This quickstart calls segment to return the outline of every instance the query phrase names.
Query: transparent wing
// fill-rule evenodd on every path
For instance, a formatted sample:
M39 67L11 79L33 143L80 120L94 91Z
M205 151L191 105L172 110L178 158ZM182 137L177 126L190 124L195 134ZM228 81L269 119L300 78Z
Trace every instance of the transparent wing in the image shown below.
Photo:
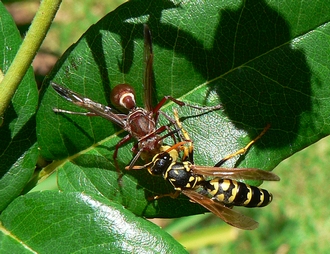
M251 218L246 216L231 209L214 200L204 196L200 194L193 190L184 190L181 192L192 200L192 201L201 205L213 213L224 221L228 224L235 227L242 229L248 230L252 230L258 227L258 222L257 222Z
M225 168L217 167L203 166L193 165L192 168L194 173L196 174L212 176L224 178L229 179L233 179L238 180L242 179L251 180L262 180L275 181L279 181L280 179L276 174L263 170L252 168Z
M74 104L81 107L86 109L92 112L96 115L100 116L118 125L122 128L124 129L126 124L126 115L120 114L114 109L110 107L101 104L93 101L90 99L82 96L76 93L53 82L51 82L51 84L54 89L60 96Z
M151 32L148 26L145 23L144 28L144 77L143 81L144 87L144 108L148 111L153 111L152 100L152 96L153 76L152 70L153 64L153 60L152 41Z

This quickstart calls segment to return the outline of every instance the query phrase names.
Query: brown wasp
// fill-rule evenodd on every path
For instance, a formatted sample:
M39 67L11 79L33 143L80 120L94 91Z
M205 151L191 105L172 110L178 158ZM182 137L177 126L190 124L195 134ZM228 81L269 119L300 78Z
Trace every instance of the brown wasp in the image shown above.
M167 194L153 197L156 199L166 196L174 198L182 193L191 199L190 200L203 206L229 224L238 228L252 230L258 226L258 222L246 216L231 209L234 206L257 207L262 207L268 205L272 200L272 194L266 190L237 181L242 179L251 180L261 180L276 181L280 180L278 176L270 172L253 168L223 168L219 166L227 160L237 155L245 153L253 143L257 141L267 130L270 126L268 125L261 134L242 149L228 156L223 159L213 167L195 165L193 161L193 150L192 143L187 133L183 130L182 132L186 140L181 142L154 156L151 162L141 166L134 166L133 169L140 169L147 168L150 174L158 176L163 176L164 179L170 182L176 191L175 193ZM188 143L190 146L182 148L184 152L182 161L179 161L179 150L183 143ZM180 126L179 119L175 110L175 117L178 125Z
M135 94L133 87L127 84L120 84L113 88L110 97L112 104L119 109L124 109L129 112L126 115L110 107L93 101L55 83L51 82L52 86L59 95L72 103L88 110L89 112L83 113L75 112L54 108L54 112L57 112L90 116L100 116L116 124L129 134L117 143L113 157L116 162L119 147L121 146L132 138L137 139L137 144L134 149L138 151L128 167L131 169L139 157L145 160L152 157L159 152L162 145L162 140L166 137L171 135L176 131L171 132L168 126L157 127L158 117L161 112L171 123L173 120L160 110L166 101L170 100L181 106L187 106L198 109L215 110L221 108L220 105L212 107L201 107L189 105L170 96L165 96L154 108L152 105L152 93L153 77L152 72L153 60L153 56L151 32L148 26L144 24L144 62L145 66L144 71L144 108L136 107ZM158 135L168 129L168 134L162 136Z

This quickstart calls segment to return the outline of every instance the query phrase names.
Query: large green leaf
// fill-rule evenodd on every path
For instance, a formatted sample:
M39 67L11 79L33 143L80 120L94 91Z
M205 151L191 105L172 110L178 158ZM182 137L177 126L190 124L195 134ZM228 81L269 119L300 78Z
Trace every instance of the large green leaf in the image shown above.
M197 1L182 2L158 1L130 1L100 20L87 31L77 43L70 48L58 63L46 81L37 120L37 133L42 155L48 159L63 159L59 172L59 185L62 190L83 191L104 196L122 203L133 212L140 215L173 217L204 211L190 202L165 198L151 203L146 198L156 193L166 193L172 190L163 180L148 176L146 172L125 172L120 182L112 158L115 144L124 136L115 125L101 118L89 118L76 115L55 114L51 108L56 107L77 111L81 110L58 96L48 84L52 80L103 104L109 104L109 93L117 83L130 83L136 88L138 99L142 98L143 48L143 23L148 23L152 31L155 57L154 66L155 85L154 89L155 103L165 95L170 95L192 104L211 105L222 103L224 110L203 114L197 117L200 112L186 108L180 109L180 115L195 144L195 160L197 164L213 165L223 157L242 147L257 135L269 122L272 128L252 148L248 153L237 161L232 160L226 166L255 167L270 170L287 157L329 134L329 90L327 85L329 73L329 39L330 1L313 3L301 6L296 3L282 4L278 1L214 1ZM132 145L126 145L119 150L119 164L123 169L134 155L129 150ZM171 105L162 109L171 115ZM143 106L142 100L138 100L138 105Z
M0 127L0 211L4 209L13 199L17 197L30 179L34 171L38 154L36 142L35 121L35 116L38 100L38 92L34 77L32 68L30 68L21 83L13 98L9 107L3 117L3 123ZM11 16L1 2L0 5L0 47L2 50L0 54L1 70L5 75L14 58L19 47L22 41L16 26Z
M17 199L3 212L0 218L2 222L2 229L6 227L6 234L3 230L1 236L2 240L1 249L3 254L5 250L10 250L10 253L20 253L25 248L26 252L30 251L34 253L76 253L80 252L89 253L185 253L184 248L179 244L169 235L152 223L136 216L129 212L120 205L107 200L79 193L75 193L51 191L47 191L28 194Z

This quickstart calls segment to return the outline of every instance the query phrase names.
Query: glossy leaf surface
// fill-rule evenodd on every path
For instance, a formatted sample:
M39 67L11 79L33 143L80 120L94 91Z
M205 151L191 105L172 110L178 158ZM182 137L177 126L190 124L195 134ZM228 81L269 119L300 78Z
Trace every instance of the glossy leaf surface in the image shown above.
M6 228L7 235L3 229L1 235L2 240L1 248L2 252L11 248L11 252L15 250L20 253L25 249L25 253L72 253L76 252L101 253L185 253L185 249L170 236L154 224L136 216L121 206L108 200L87 195L80 193L65 193L54 191L44 191L46 192L31 193L17 199L4 211L0 217L2 224L2 229ZM21 229L24 224L24 230Z
M203 211L198 205L165 198L152 204L146 199L154 194L167 193L172 189L163 180L148 176L146 172L125 172L119 184L112 157L115 144L124 136L116 126L102 118L57 114L52 111L53 107L77 111L82 110L62 99L47 85L52 80L107 106L110 101L108 94L117 83L131 83L137 91L138 104L142 107L143 45L143 23L148 23L152 31L154 50L155 103L167 94L191 104L210 105L223 104L223 111L207 113L197 117L201 112L185 108L180 109L180 115L196 146L195 162L202 165L213 165L223 157L242 147L255 137L269 122L272 128L250 150L247 155L231 161L226 166L251 167L271 170L282 160L312 143L329 134L329 91L328 87L329 45L327 38L329 34L329 3L319 2L300 8L294 3L285 5L278 2L252 1L239 2L235 1L182 2L158 1L130 1L100 20L87 31L80 40L67 51L44 84L45 88L37 118L38 139L42 155L48 159L64 159L59 172L59 185L62 190L85 191L112 199L122 203L135 213L147 216L174 217ZM130 151L131 145L126 145L119 150L119 165L123 169L133 156ZM171 114L169 105L163 110Z

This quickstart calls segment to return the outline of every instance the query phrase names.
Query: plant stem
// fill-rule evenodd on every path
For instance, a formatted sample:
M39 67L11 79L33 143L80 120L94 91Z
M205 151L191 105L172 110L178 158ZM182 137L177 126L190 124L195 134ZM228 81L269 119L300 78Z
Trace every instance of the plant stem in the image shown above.
M0 85L0 116L3 115L11 100L19 84L23 78L31 64L38 50L46 35L58 9L62 0L42 0L39 8L25 37L12 63L4 77L4 78Z

